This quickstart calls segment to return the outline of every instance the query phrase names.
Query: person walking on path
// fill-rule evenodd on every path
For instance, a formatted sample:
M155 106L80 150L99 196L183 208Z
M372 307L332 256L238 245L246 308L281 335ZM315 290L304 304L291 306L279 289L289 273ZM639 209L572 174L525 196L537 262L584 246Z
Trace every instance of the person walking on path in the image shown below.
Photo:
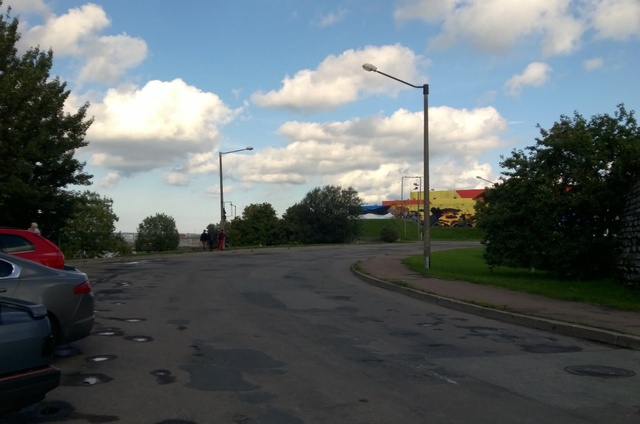
M209 235L207 234L207 230L205 229L200 236L200 241L202 246L202 250L204 251L209 243Z
M218 242L218 232L215 228L215 227L210 230L209 235L208 245L210 251L213 251L215 246L217 246Z
M219 233L218 234L218 247L220 251L223 251L224 249L226 235L223 229L220 229Z

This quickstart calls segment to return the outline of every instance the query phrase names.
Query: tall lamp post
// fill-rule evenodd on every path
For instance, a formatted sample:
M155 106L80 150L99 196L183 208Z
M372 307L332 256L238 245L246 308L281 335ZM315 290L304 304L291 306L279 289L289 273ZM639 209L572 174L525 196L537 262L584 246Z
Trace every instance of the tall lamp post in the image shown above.
M420 86L412 84L380 71L374 65L367 63L362 65L363 69L369 72L376 72L390 78L414 88L422 88L423 92L424 106L423 105L424 119L423 134L424 140L423 153L424 157L423 161L424 165L424 172L425 193L429 193L429 154L428 109L428 102L429 86L427 83ZM429 269L430 267L430 219L428 210L428 205L425 199L424 237L423 235L423 258L424 268Z
M224 202L223 179L222 160L222 156L226 154L234 153L244 151L248 151L253 150L253 147L249 146L248 147L241 149L234 150L225 152L219 152L219 163L220 185L220 212L221 214L220 229L224 230L226 221L226 215L224 207Z

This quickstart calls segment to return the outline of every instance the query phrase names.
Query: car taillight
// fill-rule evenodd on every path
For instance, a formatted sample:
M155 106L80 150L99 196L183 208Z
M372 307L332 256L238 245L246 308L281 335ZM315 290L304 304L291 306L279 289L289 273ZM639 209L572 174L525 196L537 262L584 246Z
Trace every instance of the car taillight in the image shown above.
M65 258L63 254L61 252L58 257L56 259L56 263L54 267L55 268L60 269L64 269L65 262Z
M86 294L91 293L91 287L88 282L84 282L84 283L78 285L74 287L74 291L73 289L74 294Z

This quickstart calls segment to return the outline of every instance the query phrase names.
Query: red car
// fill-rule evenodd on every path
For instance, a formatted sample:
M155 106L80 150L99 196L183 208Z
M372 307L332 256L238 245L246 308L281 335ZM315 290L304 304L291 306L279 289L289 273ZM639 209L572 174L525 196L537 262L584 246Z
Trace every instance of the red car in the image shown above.
M53 243L39 234L25 230L12 228L0 228L0 251L6 253L39 263L46 266L57 269L64 269L65 259L63 254L59 248Z

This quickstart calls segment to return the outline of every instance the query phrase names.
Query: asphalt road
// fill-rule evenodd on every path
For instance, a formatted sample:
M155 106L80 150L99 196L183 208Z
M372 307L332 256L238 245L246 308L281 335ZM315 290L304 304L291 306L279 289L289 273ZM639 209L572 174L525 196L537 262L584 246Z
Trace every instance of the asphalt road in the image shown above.
M0 423L28 423L32 422L178 424L183 423L304 424L521 423L640 423L640 375L640 353L554 335L453 311L368 285L349 273L352 263L387 251L420 250L418 245L357 245L333 247L278 248L247 251L203 252L119 262L86 262L79 266L93 278L98 318L93 335L62 350L56 364L63 372L62 385L50 393L44 402L25 412L1 418ZM434 243L433 250L456 245Z

